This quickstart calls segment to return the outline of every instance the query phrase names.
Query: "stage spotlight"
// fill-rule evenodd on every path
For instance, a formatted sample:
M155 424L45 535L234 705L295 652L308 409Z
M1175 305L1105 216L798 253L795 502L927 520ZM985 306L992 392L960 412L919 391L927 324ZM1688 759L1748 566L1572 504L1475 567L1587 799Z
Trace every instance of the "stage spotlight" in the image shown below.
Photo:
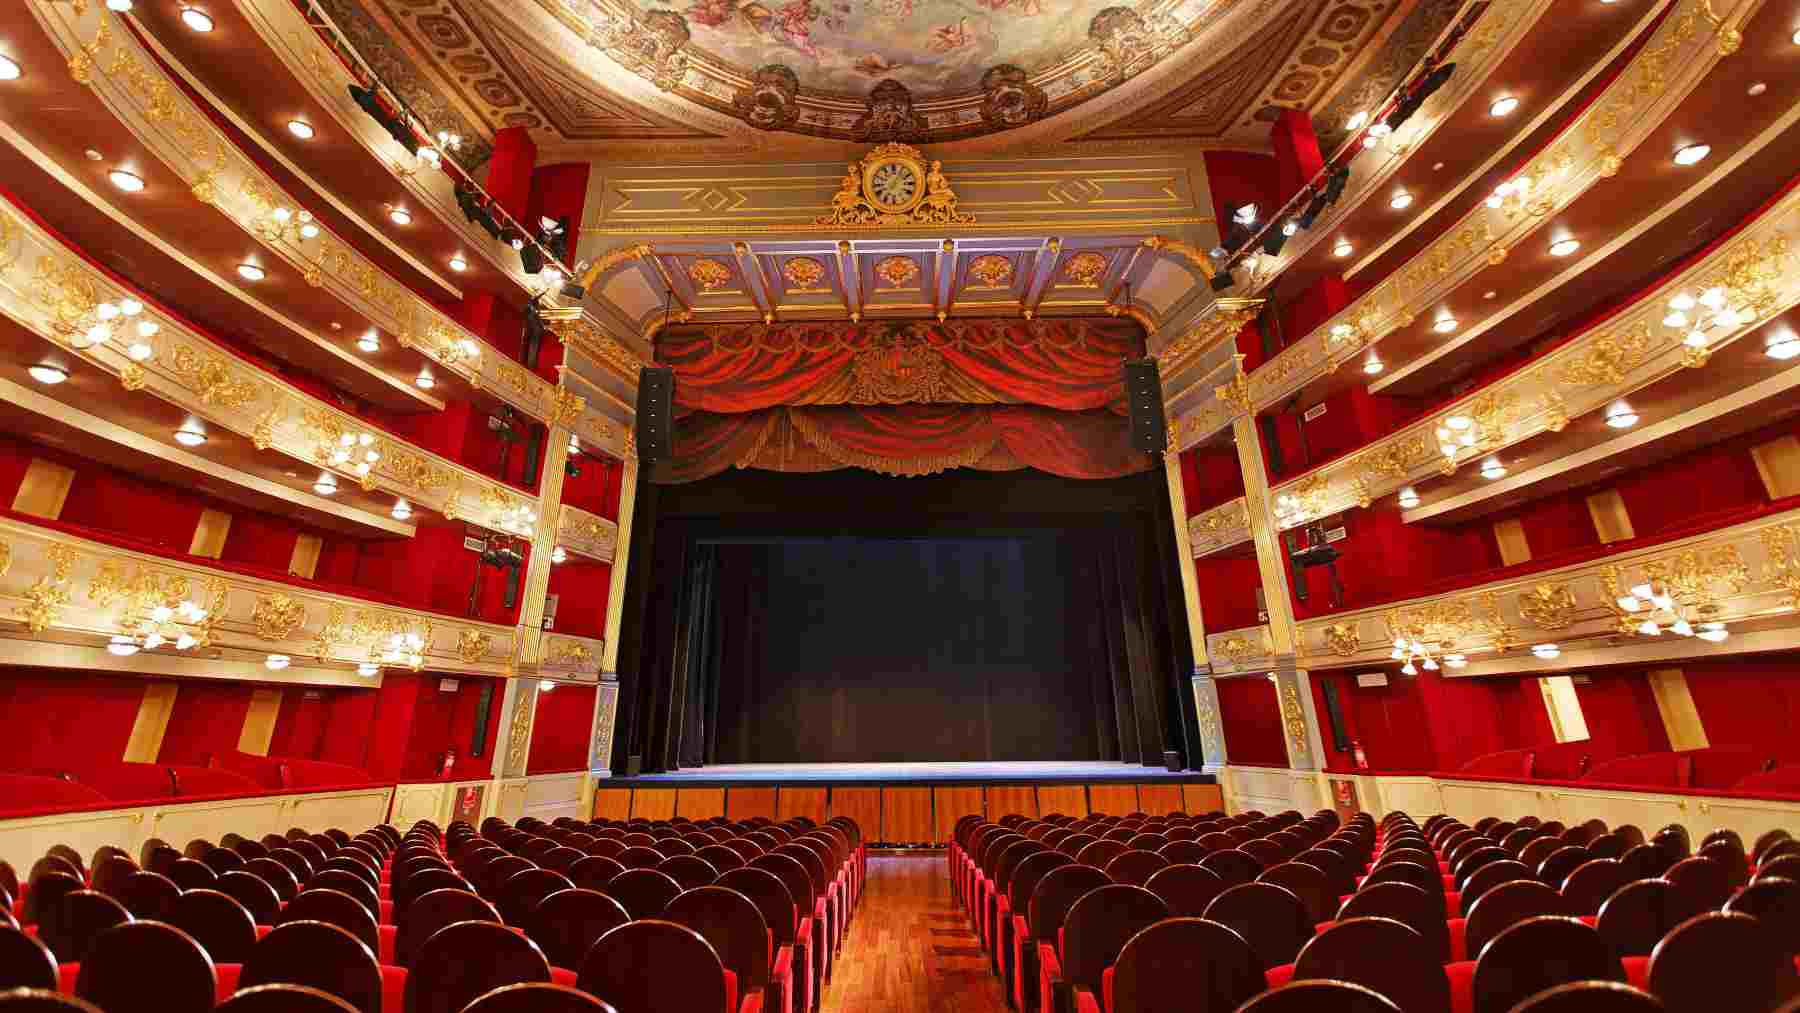
M1385 122L1393 130L1397 130L1417 112L1418 108L1452 76L1456 65L1452 62L1443 64L1433 70L1417 83L1400 101L1394 111Z
M568 240L567 219L561 219L541 216L539 220L539 241L548 251L552 260L559 262L566 260L568 254L567 245Z
M1287 230L1293 227L1293 223L1289 222L1281 228L1273 228L1266 231L1263 238L1262 248L1265 253L1271 256L1279 255L1291 233Z
M1232 287L1236 282L1230 271L1219 271L1210 281L1210 285L1213 291L1222 292Z
M585 259L575 264L570 277L561 290L561 295L565 298L578 302L585 300L586 286L579 279L583 278L589 264Z
M520 241L514 243L518 250L524 270L527 274L534 275L538 274L544 269L545 263L542 250L537 244Z

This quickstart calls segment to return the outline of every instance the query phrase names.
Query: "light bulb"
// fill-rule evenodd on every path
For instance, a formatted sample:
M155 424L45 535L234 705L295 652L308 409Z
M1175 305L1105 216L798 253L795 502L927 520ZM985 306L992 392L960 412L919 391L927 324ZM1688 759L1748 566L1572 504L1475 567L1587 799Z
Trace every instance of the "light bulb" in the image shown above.
M1411 205L1413 198L1409 192L1403 190L1394 194L1390 199L1390 207L1396 210L1403 210Z
M368 677L372 677L380 674L380 666L376 664L366 662L358 665L357 671L359 676Z
M1678 149L1673 156L1673 161L1679 166L1691 166L1705 159L1711 153L1710 145L1704 144L1691 144Z
M422 389L429 389L433 388L435 384L435 380L429 371L422 371L415 379L416 385Z
M35 381L48 386L63 383L68 377L67 372L60 367L46 363L40 363L28 367L27 372Z
M1571 255L1580 248L1580 242L1573 238L1566 238L1550 244L1549 251L1554 257L1565 257Z
M181 11L181 17L184 23L190 30L201 33L211 32L214 27L214 22L211 16L196 7L186 6Z
M109 171L108 178L116 188L128 193L134 193L142 191L145 187L145 182L139 175L120 169Z
M375 331L371 330L363 335L357 342L357 347L365 353L372 354L378 352L381 346L378 336Z
M1646 620L1639 624L1636 630L1639 634L1650 636L1655 636L1660 635L1661 630L1657 623L1653 620Z
M1470 429L1473 424L1473 420L1467 416L1459 415L1451 415L1446 420L1446 424L1451 430L1460 432Z
M1605 414L1605 424L1609 427L1617 429L1629 428L1639 422L1639 415L1625 402L1619 401L1608 407Z
M317 225L308 222L302 225L300 229L300 234L303 239L309 239L316 238L320 231Z
M1540 644L1533 646L1532 653L1536 656L1542 659L1553 659L1561 655L1560 649L1558 645L1552 643L1550 644Z
M1624 595L1616 598L1616 603L1620 609L1626 612L1637 612L1640 607L1639 601L1636 597L1628 595Z
M1515 111L1519 104L1519 100L1515 97L1508 95L1495 100L1490 106L1490 115L1497 118L1506 116Z
M1340 259L1349 257L1353 251L1352 245L1346 240L1340 239L1334 246L1332 251L1334 256Z
M1652 584L1646 582L1631 586L1630 590L1633 595L1645 601L1651 600L1655 596L1655 591Z
M1770 335L1765 344L1765 353L1769 358L1779 361L1785 361L1800 356L1800 337L1793 332L1783 330Z
M245 280L252 282L259 282L266 277L266 271L260 266L249 263L242 263L237 266L236 271L239 276Z
M1468 663L1465 655L1457 653L1445 655L1444 659L1444 664L1448 667L1454 669L1459 669L1465 667Z
M308 122L298 119L294 119L287 122L287 127L291 134L300 140L311 140L315 135L315 130Z
M1670 630L1680 636L1686 637L1694 635L1694 628L1684 619L1679 618L1671 625Z
M205 444L208 438L204 432L193 428L184 428L176 429L173 436L176 442L186 447L195 447Z
M1416 491L1409 486L1402 489L1399 493L1397 503L1404 509L1410 509L1418 506L1421 501Z
M565 562L567 558L567 553L565 547L559 545L554 547L551 556L552 563L557 564Z
M1722 642L1728 638L1729 634L1724 628L1700 631L1695 635L1700 639L1714 643Z
M292 211L285 207L278 207L271 213L277 222L285 223L292 219Z
M1675 604L1674 599L1670 596L1666 594L1657 594L1652 596L1651 602L1659 609L1666 610L1672 610Z
M412 514L412 508L405 500L401 499L396 501L391 510L391 516L397 520L407 520Z
M1693 309L1696 304L1694 297L1684 292L1678 294L1670 300L1668 304L1670 309L1678 311L1687 311Z
M548 692L553 691L556 687L556 683L548 679L540 680L539 689L542 692Z
M1450 333L1457 329L1459 325L1459 321L1453 317L1445 316L1437 319L1432 326L1434 330L1439 333Z
M1725 291L1719 287L1712 287L1703 291L1698 301L1703 306L1715 311L1723 308L1726 301Z
M18 64L11 59L0 55L0 81L9 81L16 80L21 77L22 71Z
M1345 130L1352 132L1356 131L1366 126L1370 118L1370 114L1366 111L1359 111L1350 117L1345 124Z
M1384 363L1377 357L1372 354L1364 361L1363 370L1365 374L1372 375L1381 373L1385 367Z
M291 661L290 657L284 654L269 654L265 661L265 665L268 669L277 671L282 670L288 667Z
M164 605L160 605L153 608L150 612L150 616L153 621L159 623L167 623L172 619L174 614L172 609Z
M1401 667L1401 673L1410 676L1418 674L1418 670L1410 660Z
M412 220L411 213L404 209L396 207L389 210L389 218L395 224L401 226L406 226L410 224Z
M70 342L79 348L84 348L92 345L103 344L111 337L112 332L110 326L104 323L97 323L85 331L80 338Z
M108 302L102 302L95 309L96 314L100 320L109 321L118 317L121 313L119 307L112 303Z
M130 637L115 634L110 640L107 649L111 654L118 656L131 656L139 651L139 645Z
M337 490L335 480L328 475L322 477L314 483L313 488L316 493L322 496L329 496L334 495Z
M460 255L456 255L451 258L449 262L449 267L456 272L464 272L467 268L467 261Z
M1283 236L1291 237L1297 233L1299 229L1298 223L1293 220L1289 220L1282 225L1281 232Z
M1507 468L1497 459L1491 458L1482 464L1481 473L1482 477L1491 480L1496 480L1503 477L1507 474Z

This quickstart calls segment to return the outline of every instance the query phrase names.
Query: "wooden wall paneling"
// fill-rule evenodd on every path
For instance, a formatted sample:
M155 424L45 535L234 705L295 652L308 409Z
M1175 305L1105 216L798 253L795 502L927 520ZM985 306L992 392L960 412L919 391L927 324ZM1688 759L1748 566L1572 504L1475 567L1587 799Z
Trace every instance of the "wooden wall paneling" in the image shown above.
M725 815L725 788L685 788L679 790L677 796L675 814L688 819L698 821Z
M1086 817L1090 812L1085 785L1047 785L1036 788L1040 815L1060 814L1078 818Z
M1091 809L1095 813L1114 816L1120 816L1139 810L1137 786L1129 784L1095 784L1087 786Z
M1190 816L1204 814L1210 812L1224 812L1223 789L1217 784L1183 784L1182 789L1184 809Z
M929 843L933 837L932 802L932 789L928 787L883 787L881 791L883 842L894 844Z
M260 756L267 756L283 699L283 690L278 687L259 687L254 689L249 707L240 730L240 736L237 747L240 752ZM301 695L305 690L297 688L292 691Z
M58 519L63 510L70 492L74 475L73 469L41 458L33 458L28 464L12 505L13 511L52 520Z
M1138 808L1149 815L1154 816L1165 815L1179 810L1184 812L1181 785L1172 783L1150 783L1138 785Z
M1036 787L1030 786L991 786L986 789L987 795L987 818L996 821L1006 815L1019 814L1035 820L1040 813Z
M297 537L291 556L289 567L290 575L307 579L313 579L323 546L321 537L315 534L301 533Z
M597 788L594 794L594 806L592 818L624 821L630 818L633 790L628 788Z
M828 789L821 787L781 787L777 796L777 823L797 816L809 818L816 824L824 822L826 817Z
M220 559L234 515L211 507L202 510L192 537L189 552L192 555L213 559Z
M655 820L667 820L675 816L676 789L647 789L639 788L634 793L631 817Z
M984 787L940 787L932 789L934 814L934 836L929 839L936 844L951 840L956 822L966 814L984 815Z
M736 823L757 818L775 819L777 789L770 787L733 787L728 790L726 800L726 817Z
M888 840L882 833L882 790L878 787L841 787L833 787L830 792L828 817L832 818L847 817L857 824L864 840L868 842Z

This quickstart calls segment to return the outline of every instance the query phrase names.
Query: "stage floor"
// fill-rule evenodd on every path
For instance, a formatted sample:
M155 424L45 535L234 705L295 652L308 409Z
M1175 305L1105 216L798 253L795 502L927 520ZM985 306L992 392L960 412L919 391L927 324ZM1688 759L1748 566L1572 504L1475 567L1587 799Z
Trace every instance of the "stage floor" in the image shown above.
M1025 761L1017 762L952 762L821 764L726 764L632 777L613 777L603 783L610 787L706 787L862 784L907 785L946 785L1085 784L1113 782L1215 783L1216 777L1195 771L1170 772L1163 768L1117 762Z

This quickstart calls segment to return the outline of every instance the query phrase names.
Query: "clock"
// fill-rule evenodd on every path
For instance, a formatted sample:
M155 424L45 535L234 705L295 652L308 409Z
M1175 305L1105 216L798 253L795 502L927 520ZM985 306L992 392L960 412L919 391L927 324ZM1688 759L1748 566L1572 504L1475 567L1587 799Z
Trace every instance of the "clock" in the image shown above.
M863 167L864 198L880 212L886 214L902 214L911 210L921 202L925 194L924 165L919 161L896 154L867 160Z

